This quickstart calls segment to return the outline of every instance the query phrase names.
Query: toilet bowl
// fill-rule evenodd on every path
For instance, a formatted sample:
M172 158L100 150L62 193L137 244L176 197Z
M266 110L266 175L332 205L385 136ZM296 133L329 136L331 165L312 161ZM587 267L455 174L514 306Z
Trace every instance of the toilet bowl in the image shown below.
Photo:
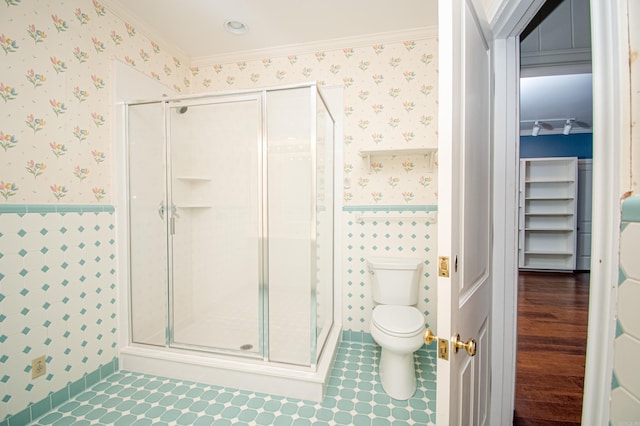
M416 389L415 364L413 353L424 344L423 337L425 319L423 315L417 308L411 306L381 305L374 308L370 328L371 334L376 343L382 347L379 365L379 376L381 384L386 393L394 399L405 400L413 396Z
M425 318L422 312L416 308L420 271L422 259L388 258L370 258L367 262L371 278L373 300L375 304L371 317L370 330L372 337L381 348L381 356L379 364L379 378L384 391L394 399L403 400L409 399L416 391L415 365L413 353L424 344L423 337Z

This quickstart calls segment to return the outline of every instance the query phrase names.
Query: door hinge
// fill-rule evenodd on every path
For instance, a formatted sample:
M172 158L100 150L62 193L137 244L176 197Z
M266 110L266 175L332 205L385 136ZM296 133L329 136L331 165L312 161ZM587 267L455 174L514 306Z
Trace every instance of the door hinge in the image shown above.
M445 360L449 360L449 342L447 339L443 339L439 338L438 341L438 358Z

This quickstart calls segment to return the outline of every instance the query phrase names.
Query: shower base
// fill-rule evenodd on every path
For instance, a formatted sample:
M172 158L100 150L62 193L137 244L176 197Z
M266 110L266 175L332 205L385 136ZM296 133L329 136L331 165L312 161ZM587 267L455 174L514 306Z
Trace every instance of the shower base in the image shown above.
M314 401L322 401L338 346L341 340L341 327L334 326L328 337L320 359L315 370L307 367L267 362L262 360L178 349L132 344L120 349L119 359L120 368L136 372L240 389Z

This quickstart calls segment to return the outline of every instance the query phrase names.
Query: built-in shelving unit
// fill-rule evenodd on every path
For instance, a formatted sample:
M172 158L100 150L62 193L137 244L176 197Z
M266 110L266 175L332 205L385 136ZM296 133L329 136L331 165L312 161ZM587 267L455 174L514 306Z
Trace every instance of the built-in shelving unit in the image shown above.
M561 270L573 271L576 267L577 179L577 159L573 157L562 157L560 158L540 158L522 159L520 163L519 240L519 268L524 269Z
M370 167L372 157L392 157L400 155L422 155L427 159L429 168L432 169L434 164L437 153L437 148L389 148L375 147L377 148L361 149L359 153L361 157L366 158Z

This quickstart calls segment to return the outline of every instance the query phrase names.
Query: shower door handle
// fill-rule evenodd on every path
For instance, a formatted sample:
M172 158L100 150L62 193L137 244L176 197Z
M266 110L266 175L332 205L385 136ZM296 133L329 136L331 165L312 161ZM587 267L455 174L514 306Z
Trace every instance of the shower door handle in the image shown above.
M158 209L158 213L160 217L160 218L164 220L165 210L165 206L164 202L161 202Z
M173 204L171 204L171 208L170 227L170 233L171 235L175 235L176 218L180 217L178 213L177 212L177 207Z

